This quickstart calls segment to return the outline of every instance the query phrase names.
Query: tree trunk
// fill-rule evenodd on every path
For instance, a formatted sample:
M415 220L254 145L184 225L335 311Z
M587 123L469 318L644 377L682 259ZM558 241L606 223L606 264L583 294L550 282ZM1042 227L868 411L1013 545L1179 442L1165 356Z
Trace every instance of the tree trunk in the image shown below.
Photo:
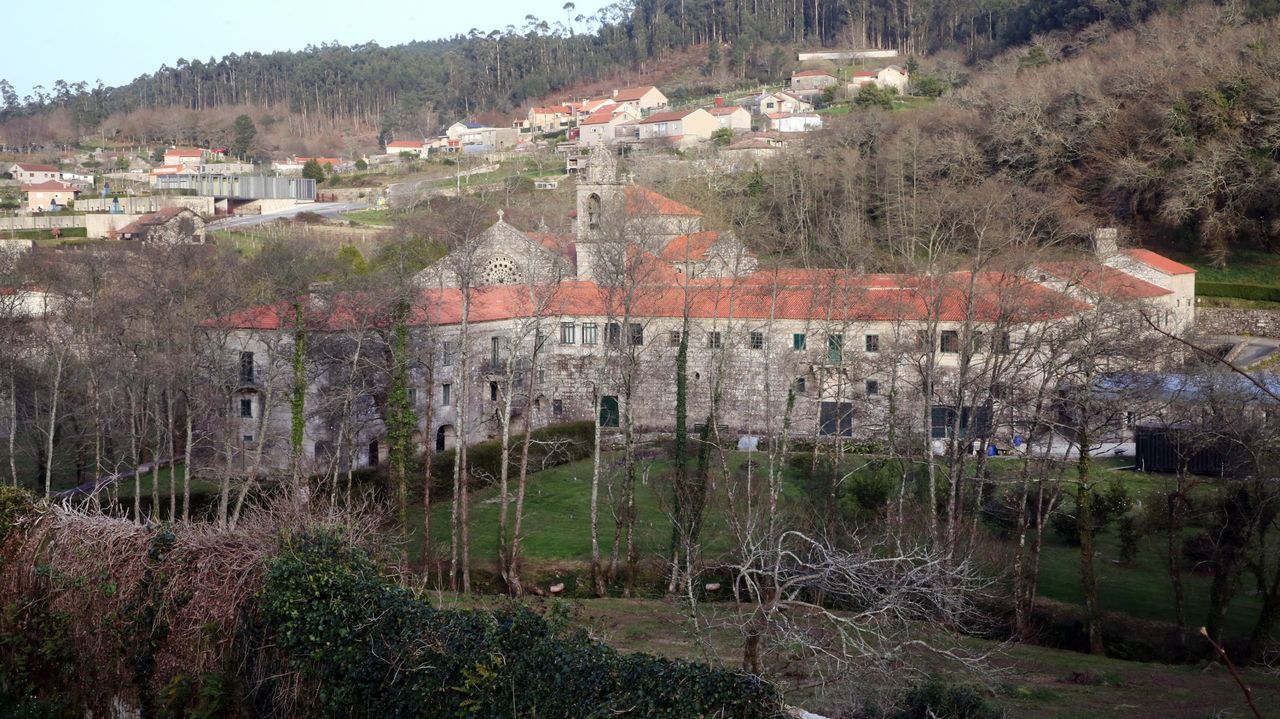
M1078 481L1077 492L1077 522L1080 540L1080 560L1082 588L1084 592L1090 652L1095 655L1106 655L1102 637L1101 614L1094 567L1095 546L1093 510L1092 503L1091 464L1088 433L1081 433L1077 466Z
M185 523L190 521L190 484L192 468L193 442L193 422L191 401L189 394L185 409L184 473L183 484L182 515L182 521Z
M599 492L601 468L601 437L600 414L600 396L597 391L594 396L593 408L594 424L593 457L590 509L592 567L592 576L594 592L597 597L603 597L606 593L605 579L602 565L599 538Z
M47 499L51 494L51 484L54 459L54 449L59 399L65 354L65 350L58 355L55 367L55 374L52 390L45 459L44 495Z

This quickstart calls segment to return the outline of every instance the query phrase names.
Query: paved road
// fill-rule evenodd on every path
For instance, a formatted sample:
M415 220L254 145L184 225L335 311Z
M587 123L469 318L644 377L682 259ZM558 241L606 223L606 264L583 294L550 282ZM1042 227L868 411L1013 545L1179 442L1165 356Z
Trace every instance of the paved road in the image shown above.
M341 213L370 209L371 205L365 202L353 203L326 203L304 204L269 214L236 216L218 220L208 225L209 230L225 230L236 229L270 222L279 219L289 219L303 212L309 212L327 217L333 217Z

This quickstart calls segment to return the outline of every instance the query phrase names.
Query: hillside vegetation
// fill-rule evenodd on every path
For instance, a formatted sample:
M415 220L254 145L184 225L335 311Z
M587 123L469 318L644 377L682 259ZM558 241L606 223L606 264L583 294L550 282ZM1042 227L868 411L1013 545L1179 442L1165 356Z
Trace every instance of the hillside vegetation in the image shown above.
M233 53L218 59L181 58L118 88L60 79L21 98L9 83L0 80L0 124L11 145L24 146L52 141L70 145L86 134L127 134L140 141L196 142L208 139L221 125L168 114L162 124L146 114L153 111L206 111L218 108L256 108L259 119L292 123L295 131L313 134L338 126L391 133L434 133L444 119L511 110L544 96L609 76L644 80L665 56L705 45L708 63L722 58L734 80L778 80L779 72L795 60L791 48L814 46L888 46L913 55L960 48L968 59L987 57L1046 32L1074 32L1090 25L1127 28L1158 10L1183 7L1187 0L1113 0L1103 3L1062 0L1046 3L1023 0L863 0L859 2L805 2L725 0L637 0L611 5L589 17L574 13L573 3L566 4L564 17L542 19L529 14L522 25L397 46L320 44L297 52ZM1251 0L1243 5L1254 16L1272 11L1270 0Z
M825 137L778 164L734 182L720 180L721 222L749 228L765 249L805 258L821 252L824 263L893 267L909 259L911 242L922 235L945 238L960 255L970 255L997 224L1004 237L1037 237L1042 244L1082 242L1095 227L1114 224L1135 235L1127 240L1224 267L1235 250L1275 251L1278 238L1280 134L1280 30L1274 20L1252 22L1232 9L1204 6L1157 16L1135 29L1117 32L1091 44L1068 48L1048 38L997 57L954 96L910 112L854 112L831 121ZM706 183L693 178L687 191L705 192ZM965 218L983 217L984 227L967 224Z

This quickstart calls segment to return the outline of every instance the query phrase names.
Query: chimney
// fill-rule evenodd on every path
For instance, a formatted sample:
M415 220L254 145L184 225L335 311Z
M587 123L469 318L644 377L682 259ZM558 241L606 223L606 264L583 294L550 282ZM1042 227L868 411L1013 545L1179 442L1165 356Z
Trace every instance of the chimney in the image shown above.
M616 98L619 92L619 90L618 89L614 89L612 93L612 97L615 98Z
M723 107L725 104L725 98L721 96L714 98L714 107Z
M335 283L331 281L317 281L309 284L307 291L307 308L313 312L327 312L331 307L331 299L335 289Z
M1098 260L1104 260L1117 254L1118 252L1118 232L1116 228L1112 227L1102 227L1097 229L1093 232L1092 239L1093 250Z

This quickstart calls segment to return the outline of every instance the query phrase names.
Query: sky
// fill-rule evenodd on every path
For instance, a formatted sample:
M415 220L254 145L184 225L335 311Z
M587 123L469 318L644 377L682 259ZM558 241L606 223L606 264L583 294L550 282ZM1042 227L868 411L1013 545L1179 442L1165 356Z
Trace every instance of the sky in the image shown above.
M45 3L5 1L0 20L0 78L10 81L22 97L38 84L50 89L57 80L122 85L165 64L173 67L179 58L208 60L234 52L296 50L326 42L357 44L371 41L387 46L464 34L474 27L486 32L512 25L521 28L528 13L551 23L566 22L565 0L471 0L462 3L437 0L226 0L207 2L183 0L63 0L52 15ZM611 2L604 0L576 0L573 15L591 15Z

